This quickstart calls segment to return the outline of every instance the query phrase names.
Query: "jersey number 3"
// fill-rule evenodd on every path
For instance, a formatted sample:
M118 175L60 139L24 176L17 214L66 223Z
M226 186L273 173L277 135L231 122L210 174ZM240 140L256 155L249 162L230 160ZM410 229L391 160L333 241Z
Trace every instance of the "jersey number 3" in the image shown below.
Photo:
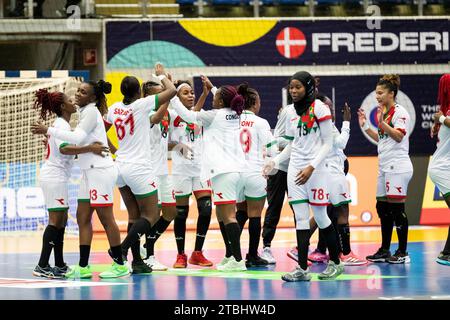
M118 139L121 140L125 137L126 133L125 126L129 125L129 134L132 135L134 134L134 119L132 114L131 114L124 120L123 120L119 118L114 121L115 126Z

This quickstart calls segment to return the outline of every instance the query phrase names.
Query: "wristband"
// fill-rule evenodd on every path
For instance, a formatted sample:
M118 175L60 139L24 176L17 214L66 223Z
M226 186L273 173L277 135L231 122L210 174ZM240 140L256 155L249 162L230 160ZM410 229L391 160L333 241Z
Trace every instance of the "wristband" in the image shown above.
M365 121L364 125L362 127L363 130L366 131L370 128L369 123L368 125L368 121Z
M161 81L166 78L166 75L161 75L157 76L157 78Z
M446 116L442 115L441 115L439 119L439 121L441 124L445 124L444 123L446 119Z

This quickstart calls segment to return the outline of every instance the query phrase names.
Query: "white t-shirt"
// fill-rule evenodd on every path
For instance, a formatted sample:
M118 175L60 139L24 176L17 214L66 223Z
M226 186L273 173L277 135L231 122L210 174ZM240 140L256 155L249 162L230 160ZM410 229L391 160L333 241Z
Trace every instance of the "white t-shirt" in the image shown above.
M412 164L409 155L409 135L410 137L409 126L410 116L403 106L396 104L395 106L391 107L388 113L385 117L385 122L392 127L404 133L403 139L398 143L379 128L378 133L379 138L378 145L378 152L379 168L384 172L394 172L401 173L413 171Z
M80 122L73 132L56 128L48 128L48 134L53 135L57 138L71 144L82 145L88 145L97 142L101 142L103 145L108 146L106 131L103 119L98 109L93 102L85 106L80 109ZM112 166L114 163L109 153L104 157L91 153L78 154L78 164L81 169L100 168Z
M432 157L429 167L431 170L431 168L440 170L450 172L450 128L442 124L439 130L438 135L438 139L437 148ZM448 110L446 115L447 119L450 118L450 110ZM450 185L450 180L449 183Z
M300 170L313 163L319 153L323 143L322 142L319 123L331 119L331 114L329 109L324 103L319 100L316 100L307 110L304 115L298 116L294 108L290 108L286 116L286 139L293 140L289 166L292 165L296 168ZM318 170L323 169L323 161L314 169Z
M341 132L337 129L335 125L333 125L333 147L330 153L329 157L327 157L326 161L329 165L329 169L333 172L340 173L344 173L344 163L347 157L344 152L346 146L350 136L350 122L344 120L342 124Z
M272 141L273 139L268 121L256 115L253 112L245 110L241 115L240 143L241 143L246 159L249 165L249 170L252 172L261 172L264 165L264 155L266 151L266 145Z
M109 108L106 120L110 123L115 126L116 132L118 139L119 147L116 153L116 161L119 162L133 163L151 166L150 139L150 131L149 116L156 108L158 104L158 100L157 95L153 95L139 99L126 106L123 102L118 102L114 104Z
M45 162L42 167L40 171L40 180L49 181L62 182L66 182L70 177L70 171L73 164L74 156L72 155L62 155L59 149L64 146L69 144L59 139L50 134L47 141ZM71 127L67 121L60 117L59 117L53 122L52 127L70 131Z
M203 154L202 158L200 179L204 181L220 174L234 172L249 172L247 163L241 146L239 137L240 129L240 118L235 111L228 108L216 109L205 111L196 112L188 110L181 103L177 96L171 100L174 109L183 120L203 126Z
M172 153L172 173L175 175L179 175L189 177L199 177L201 169L201 161L203 153L203 132L204 130L202 126L196 123L186 123L180 116L176 116L174 123L174 129L171 136L171 141L186 145L192 150L193 154L192 159L188 159L182 156L179 151L175 150Z
M177 116L175 112L171 110L168 110L162 121L158 124L150 124L150 148L152 168L155 172L155 176L167 175L169 174L168 165L168 147L169 139L170 135L173 130L173 126L174 120Z

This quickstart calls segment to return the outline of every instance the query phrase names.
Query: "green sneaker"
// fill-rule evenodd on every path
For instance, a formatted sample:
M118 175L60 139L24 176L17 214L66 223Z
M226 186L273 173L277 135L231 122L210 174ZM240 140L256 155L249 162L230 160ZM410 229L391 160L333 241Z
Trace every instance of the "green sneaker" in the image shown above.
M130 272L128 266L124 264L125 265L120 265L115 262L113 262L113 263L109 270L107 270L99 274L100 279L101 278L116 278L125 276L129 275Z
M71 266L68 272L65 274L65 278L70 279L85 279L92 278L92 273L91 268L88 264L86 267L82 267L78 265L74 266Z
M336 265L331 259L328 263L327 267L323 272L318 275L318 279L323 280L332 280L336 278L341 274L344 272L344 266L342 262L338 265Z

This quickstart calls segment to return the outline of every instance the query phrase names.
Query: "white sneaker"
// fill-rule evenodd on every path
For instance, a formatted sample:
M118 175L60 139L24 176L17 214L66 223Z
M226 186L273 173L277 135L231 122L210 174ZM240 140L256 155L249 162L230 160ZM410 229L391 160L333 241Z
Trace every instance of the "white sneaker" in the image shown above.
M262 258L268 262L270 264L276 264L276 261L273 255L272 256L271 248L269 247L264 247L260 256Z
M145 263L151 267L153 271L164 271L168 270L168 267L164 265L157 260L154 255L152 257L151 255L148 259L144 260Z
M222 270L225 265L229 262L232 261L236 261L234 257L232 256L230 257L224 257L220 263L216 265L217 270Z
M145 247L144 248L145 243L141 245L140 248L140 255L142 259L146 259L147 255L147 251Z
M245 260L242 259L242 260L238 262L234 259L232 260L231 260L220 269L221 271L228 272L232 272L247 271L246 265L245 264Z

